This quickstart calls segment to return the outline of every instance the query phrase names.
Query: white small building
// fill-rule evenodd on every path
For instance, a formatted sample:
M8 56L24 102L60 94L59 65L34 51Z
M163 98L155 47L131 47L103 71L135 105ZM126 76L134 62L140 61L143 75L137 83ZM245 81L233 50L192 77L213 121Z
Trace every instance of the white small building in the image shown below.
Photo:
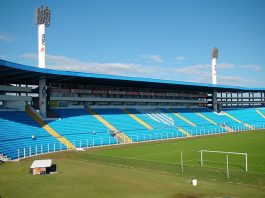
M46 173L50 171L48 171L52 166L52 160L50 159L46 159L48 160L34 160L30 168L33 175L40 174L46 174Z

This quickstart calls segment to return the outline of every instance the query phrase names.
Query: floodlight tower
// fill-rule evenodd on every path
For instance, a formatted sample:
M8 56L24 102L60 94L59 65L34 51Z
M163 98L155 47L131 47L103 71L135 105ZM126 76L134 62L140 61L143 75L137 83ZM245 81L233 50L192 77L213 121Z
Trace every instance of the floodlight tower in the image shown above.
M213 48L211 52L212 62L212 84L216 84L217 82L216 66L217 62L218 54L218 50L215 46L215 48Z
M211 52L212 58L212 83L215 84L216 84L216 66L218 55L218 50L216 47L212 49L212 54Z
M215 47L214 47L211 52L212 64L212 84L214 84L214 86L217 82L216 66L217 62L218 54L218 49ZM215 88L213 89L212 98L212 106L214 111L217 112L221 109L218 109L217 98L217 92Z
M41 7L36 9L36 23L38 26L38 64L39 68L45 68L45 27L51 26L50 25L51 11L46 7L41 6ZM40 76L39 81L39 112L42 117L45 118L47 117L47 95L46 91L47 91L46 81L46 77L44 76Z
M42 5L41 7L36 9L36 23L38 26L38 66L41 68L45 68L45 27L49 27L50 25L51 11L47 8L49 7L44 8Z

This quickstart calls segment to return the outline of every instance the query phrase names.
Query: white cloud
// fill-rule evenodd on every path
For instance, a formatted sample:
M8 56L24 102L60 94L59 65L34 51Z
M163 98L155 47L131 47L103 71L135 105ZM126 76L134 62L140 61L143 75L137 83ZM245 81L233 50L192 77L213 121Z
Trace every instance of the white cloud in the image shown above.
M186 58L182 56L178 56L176 58L175 56L175 60L178 62L176 63L180 63L186 60Z
M147 76L151 73L153 69L149 70L146 68L136 64L132 63L100 63L84 61L79 61L81 60L66 57L62 56L51 55L47 54L46 57L46 67L52 69L64 70L73 71L86 72L93 73L108 74L117 75L132 76L136 76L140 75L142 76L147 75ZM29 54L24 54L20 57L28 59L35 60L37 61L38 56L34 53L27 53Z
M162 63L163 61L161 56L159 55L155 55L151 54L149 55L141 55L141 57L148 60L149 61L158 63Z
M0 59L4 59L8 57L7 56L2 54L0 54Z
M218 69L223 70L230 70L235 68L235 65L230 63L217 63L217 71Z
M264 69L261 65L251 64L249 65L243 65L242 67L251 71L253 71L258 72L263 70Z
M251 79L249 79L237 76L219 76L218 81L218 83L228 85L233 85L248 86L256 82L255 80Z
M16 40L16 37L15 37L9 33L4 32L0 32L0 41L11 41Z
M99 63L95 62L83 61L77 59L61 56L46 54L46 67L50 69L55 69L67 71L73 71L94 73L103 74L137 77L141 77L172 80L179 81L199 82L204 83L211 83L211 64L201 64L183 67L175 67L153 66L145 66L140 64L130 63ZM218 74L218 84L236 85L243 86L250 86L257 85L257 81L250 78L243 78L238 75L234 76L230 75L226 72L225 74ZM22 54L21 57L26 59L33 60L37 61L38 56L34 53ZM234 64L224 63L220 63L220 68L225 69L234 68Z
M22 54L21 57L26 59L37 60L38 59L38 55L35 53L29 53L25 54Z

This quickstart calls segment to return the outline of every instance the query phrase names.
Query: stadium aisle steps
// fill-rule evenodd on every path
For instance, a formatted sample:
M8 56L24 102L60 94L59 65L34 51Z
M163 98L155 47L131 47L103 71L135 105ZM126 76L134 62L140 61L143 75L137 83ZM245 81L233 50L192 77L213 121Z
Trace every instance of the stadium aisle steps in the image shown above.
M243 124L251 130L254 130L254 128L248 124L246 123L244 123L239 120L233 116L224 111L223 112L224 114L233 120L239 123Z
M178 113L171 109L167 109L170 111L168 112L171 112L176 116L184 121L190 125L194 127L195 126L197 126L195 124L184 117Z
M193 136L185 130L179 127L177 127L177 129L188 137L189 137Z
M226 125L222 125L220 126L229 132L234 132L234 130L228 126Z
M132 143L132 140L127 136L123 133L116 133L118 130L107 121L101 116L96 113L95 111L90 108L87 108L87 111L92 115L99 121L103 124L109 129L113 132L115 133L115 137L117 137L119 141L124 141L128 143Z
M216 125L218 124L209 118L205 116L198 112L195 112L197 111L193 109L193 113L194 111L197 115L206 120L212 124Z
M201 113L196 111L196 109L192 109L193 113L194 112L199 116L211 123L211 124L218 125L218 124L206 116ZM228 126L224 125L220 125L220 126L229 132L233 132L233 129Z
M147 129L151 130L154 128L152 127L141 119L136 116L128 110L126 109L121 109L133 119L139 123Z
M69 149L75 149L75 146L69 141L64 137L61 137L60 134L59 134L52 128L46 123L37 115L36 114L34 111L32 111L30 107L26 106L26 111L28 114L29 115L44 129L50 134L63 144Z
M117 144L117 140L110 134L108 128L100 122L92 115L88 113L86 109L82 108L66 109L68 108L53 108L52 110L61 118L57 120L52 120L47 123L61 135L65 137L70 141L77 147L79 148L83 147L98 146L113 144Z
M256 109L256 111L259 115L265 119L265 116L260 110Z

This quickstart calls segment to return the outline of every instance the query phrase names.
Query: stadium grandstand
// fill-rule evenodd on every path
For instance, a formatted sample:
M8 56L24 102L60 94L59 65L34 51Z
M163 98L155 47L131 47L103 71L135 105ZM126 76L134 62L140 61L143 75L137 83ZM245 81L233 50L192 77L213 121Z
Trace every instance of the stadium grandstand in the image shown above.
M0 150L1 160L14 160L40 154L71 149L81 149L98 146L128 143L195 136L265 128L265 89L259 88L248 88L244 87L163 80L98 74L54 70L18 64L0 59Z

